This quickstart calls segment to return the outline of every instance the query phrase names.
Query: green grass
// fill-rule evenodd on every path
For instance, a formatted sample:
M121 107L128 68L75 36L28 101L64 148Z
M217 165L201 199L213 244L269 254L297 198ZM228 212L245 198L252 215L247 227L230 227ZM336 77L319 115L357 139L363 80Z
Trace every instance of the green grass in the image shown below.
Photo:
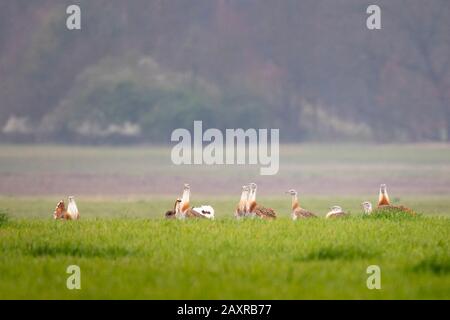
M288 217L288 199L281 198L266 199L267 204L277 209L281 218L276 221L236 221L230 217L234 204L228 197L214 202L218 215L216 221L169 221L161 218L164 210L173 201L164 198L151 200L121 201L94 199L78 200L83 220L73 222L53 221L50 216L56 201L34 199L0 198L0 208L7 208L9 218L0 224L0 298L67 299L119 298L158 299L393 299L450 299L450 225L449 212L441 211L439 216L380 218L362 217L357 206L359 199L344 199L343 203L354 210L350 218L339 220L317 219L293 222ZM67 290L66 285L66 267L73 264L81 266L81 290ZM366 288L367 266L376 264L381 267L381 290L370 290ZM416 199L417 210L422 212L437 202L448 209L448 199ZM323 214L329 200L324 198L307 198L303 201Z
M0 299L22 298L41 299L105 298L178 299L450 299L450 148L446 145L282 145L280 151L280 170L277 176L259 177L259 166L173 166L170 161L170 148L144 146L132 147L0 146ZM277 210L279 218L275 221L235 221L232 217L241 185L252 181L259 183L259 203ZM216 221L169 221L162 219L165 211L172 208L174 199L181 192L182 182L190 182L193 189L192 205L208 203L216 209ZM420 214L416 217L386 214L374 217L361 216L361 201L376 202L379 183L388 183L393 204L407 206ZM75 193L82 220L76 222L54 221L52 216L57 200ZM289 219L290 198L282 192L295 187L300 193L301 205L323 217L319 219L293 222ZM66 268L73 264L81 267L81 290L68 290ZM378 265L381 269L381 290L369 290L366 286L368 265ZM352 216L339 220L322 219L331 205L341 205Z

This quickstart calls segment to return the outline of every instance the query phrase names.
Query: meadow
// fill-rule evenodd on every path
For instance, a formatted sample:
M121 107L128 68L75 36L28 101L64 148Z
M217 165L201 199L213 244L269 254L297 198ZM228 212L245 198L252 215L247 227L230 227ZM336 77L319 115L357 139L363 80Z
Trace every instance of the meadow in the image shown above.
M271 180L254 176L243 168L206 168L174 168L165 161L167 150L163 148L64 147L52 146L0 146L0 299L133 299L446 299L450 299L450 201L449 148L441 145L426 146L335 146L283 146L280 174ZM180 194L183 181L192 183L194 204L208 203L214 205L217 217L215 221L171 221L163 219L164 212L172 207L174 198ZM234 220L232 214L239 196L240 185L251 179L257 181L261 192L259 202L276 210L279 217L276 221ZM416 217L368 217L362 215L360 203L365 200L376 201L378 185L383 182L387 184L393 201L415 209L420 215ZM51 216L57 200L75 194L82 219L74 222L54 221ZM318 213L322 218L295 222L289 219L290 198L282 192L293 187L300 191L300 200L305 207ZM67 290L66 284L68 265L78 265L81 269L81 290ZM366 285L368 265L378 265L381 269L381 290L369 290ZM351 214L348 218L337 220L322 219L328 208L337 203Z

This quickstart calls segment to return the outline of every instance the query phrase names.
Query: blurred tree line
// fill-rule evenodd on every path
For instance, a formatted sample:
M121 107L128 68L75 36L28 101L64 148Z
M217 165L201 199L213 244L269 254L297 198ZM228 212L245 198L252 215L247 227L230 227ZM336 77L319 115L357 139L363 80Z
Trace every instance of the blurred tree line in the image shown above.
M450 0L389 0L382 1L336 0L210 0L134 0L129 2L117 0L73 1L41 0L0 1L0 141L86 143L167 142L174 127L191 128L194 120L203 120L204 127L227 128L279 128L282 140L291 142L308 141L371 141L380 142L449 141L450 133ZM66 30L66 7L71 4L81 5L81 31ZM366 28L368 4L379 4L382 11L382 29L374 31Z

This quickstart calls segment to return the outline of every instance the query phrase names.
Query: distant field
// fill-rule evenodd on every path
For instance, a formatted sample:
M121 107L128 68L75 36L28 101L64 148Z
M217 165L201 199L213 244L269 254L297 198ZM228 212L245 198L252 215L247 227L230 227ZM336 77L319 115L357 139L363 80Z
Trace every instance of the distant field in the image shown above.
M145 146L133 147L77 147L55 146L22 146L0 145L0 194L13 196L78 195L100 196L159 195L171 195L180 193L184 181L191 184L193 193L218 196L238 195L242 184L254 181L260 185L259 193L271 196L281 196L286 189L297 188L301 194L331 196L335 195L346 196L375 194L380 183L387 183L393 196L404 197L410 195L450 195L450 146L442 144L428 145L283 145L280 149L280 170L276 176L259 176L259 166L241 166L237 165L221 166L174 166L170 160L170 148Z

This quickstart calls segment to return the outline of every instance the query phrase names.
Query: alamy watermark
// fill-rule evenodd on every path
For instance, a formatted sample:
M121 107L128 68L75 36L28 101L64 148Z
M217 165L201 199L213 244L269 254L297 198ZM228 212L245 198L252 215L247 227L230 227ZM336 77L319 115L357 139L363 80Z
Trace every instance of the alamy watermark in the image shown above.
M380 290L381 288L381 268L377 265L371 265L367 267L366 272L366 273L371 275L367 278L366 284L367 288L371 290L376 289Z
M71 275L67 278L66 283L66 285L67 289L72 290L77 289L75 290L80 290L81 288L81 270L79 266L75 265L69 265L66 270L66 273Z
M279 129L251 129L226 129L224 134L218 129L214 128L210 128L203 132L203 125L202 121L194 121L193 136L190 131L184 128L179 128L174 130L171 135L171 142L179 142L172 148L171 157L172 163L179 165L203 164L210 165L236 164L241 165L247 164L254 165L261 164L260 175L274 175L278 173L279 167Z
M70 15L66 18L66 26L68 30L81 30L81 8L77 5L71 5L66 8L66 14Z
M379 30L382 28L381 23L381 8L377 5L369 5L365 13L370 14L366 21L366 27L370 30Z

